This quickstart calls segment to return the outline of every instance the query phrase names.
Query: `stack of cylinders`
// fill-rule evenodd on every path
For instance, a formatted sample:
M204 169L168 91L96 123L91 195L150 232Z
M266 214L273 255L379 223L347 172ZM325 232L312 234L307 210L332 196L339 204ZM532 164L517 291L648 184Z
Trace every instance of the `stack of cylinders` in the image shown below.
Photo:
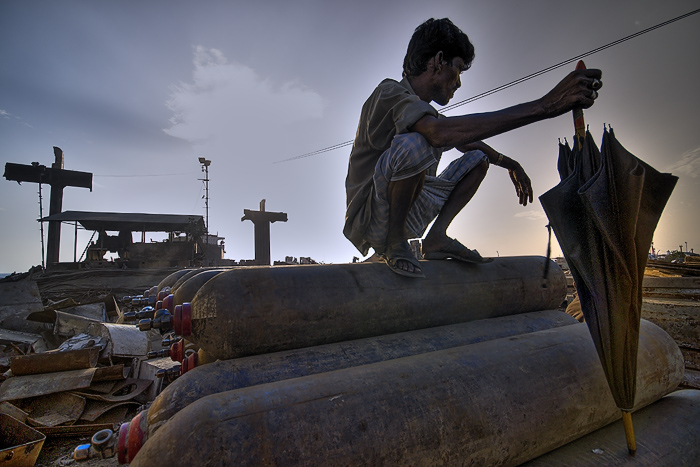
M151 404L147 412L147 427L144 440L149 437L178 411L198 399L213 394L271 382L284 380L440 350L474 343L579 323L573 318L557 309L523 314L382 336L227 360L220 360L188 372L166 387Z
M149 439L130 464L135 467L154 465L425 465L518 465L593 431L621 417L613 400L586 324L572 325L266 384L262 384L203 397L178 412ZM639 343L636 409L646 406L677 388L684 370L683 358L675 342L659 327L642 320Z
M544 277L546 259L539 257L504 257L487 264L474 265L451 261L428 261L420 263L428 279L418 280L388 273L385 265L377 263L240 268L219 274L201 287L191 303L191 335L186 337L217 359L227 359L305 347L528 312L555 309L561 304L566 294L566 279L559 267L550 267L548 275Z

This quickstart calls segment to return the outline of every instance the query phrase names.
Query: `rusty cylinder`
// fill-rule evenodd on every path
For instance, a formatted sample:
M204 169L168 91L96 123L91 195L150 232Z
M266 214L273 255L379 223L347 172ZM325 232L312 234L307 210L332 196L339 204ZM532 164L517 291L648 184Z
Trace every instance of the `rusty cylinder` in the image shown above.
M192 278L204 272L213 270L217 270L221 271L225 270L229 270L232 268L210 267L199 268L190 270L179 278L177 280L171 287L173 293L186 282Z
M212 269L201 271L193 275L173 288L173 297L168 304L170 306L169 310L172 314L175 305L180 305L185 302L191 302L198 291L205 283L220 273L230 270L231 269Z
M218 275L202 286L189 307L182 304L182 329L191 329L191 336L184 335L217 359L227 359L337 342L489 318L557 308L566 296L566 281L562 270L552 263L547 278L543 277L546 258L532 257L501 257L490 263L477 265L450 261L425 261L420 264L427 279L413 279L391 273L383 263L371 263L238 268ZM177 311L173 322L180 323ZM191 324L186 318L191 312Z
M163 288L168 287L172 287L178 279L192 270L193 269L180 269L170 274L160 281L156 288L159 293Z
M240 388L399 358L454 347L578 323L574 318L558 310L549 310L522 314L375 337L235 359L217 361L188 372L167 386L155 399L148 410L145 438L149 437L163 424L181 409L198 399L213 394Z
M408 357L210 395L188 405L161 427L144 445L131 463L132 467L159 465L205 465L209 466L252 465L276 466L395 465L427 466L444 465L518 465L619 419L620 413L612 398L596 351L586 325L582 323ZM674 390L683 378L684 360L676 343L658 326L643 320L640 331L636 408L644 407Z

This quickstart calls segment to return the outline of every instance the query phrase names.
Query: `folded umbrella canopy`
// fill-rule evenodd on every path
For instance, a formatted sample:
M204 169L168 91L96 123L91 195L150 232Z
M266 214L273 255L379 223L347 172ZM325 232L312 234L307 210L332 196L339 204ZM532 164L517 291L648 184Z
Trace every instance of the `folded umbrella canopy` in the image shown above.
M573 276L584 316L597 350L614 399L629 424L628 441L630 452L634 452L634 442L629 415L634 406L638 341L642 296L642 282L649 250L656 225L677 181L677 177L659 172L627 151L615 138L613 131L609 129L604 132L602 152L598 150L589 132L580 138L573 151L567 145L560 144L558 169L562 178L560 183L539 198L548 217Z

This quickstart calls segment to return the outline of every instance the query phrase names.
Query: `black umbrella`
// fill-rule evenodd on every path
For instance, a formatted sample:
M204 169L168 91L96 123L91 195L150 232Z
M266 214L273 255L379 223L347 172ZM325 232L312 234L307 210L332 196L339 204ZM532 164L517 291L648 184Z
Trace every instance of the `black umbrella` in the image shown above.
M573 151L566 145L560 144L558 169L562 178L560 183L539 198L548 217L573 276L584 316L598 353L615 402L623 412L629 450L632 454L636 450L630 412L634 406L638 341L642 296L642 282L649 250L656 225L677 181L677 177L659 172L630 153L618 141L610 128L604 132L602 152L598 150L589 132L583 137L575 136L577 141ZM582 112L576 123L583 123Z

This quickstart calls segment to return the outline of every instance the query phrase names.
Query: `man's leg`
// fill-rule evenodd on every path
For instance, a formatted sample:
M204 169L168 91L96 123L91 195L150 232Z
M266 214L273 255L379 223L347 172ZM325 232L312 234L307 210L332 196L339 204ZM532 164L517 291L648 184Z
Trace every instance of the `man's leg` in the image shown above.
M422 243L422 249L424 254L441 251L453 241L446 233L447 228L455 217L473 197L485 177L488 170L488 162L484 161L477 166L465 175L454 188L437 217L433 225L428 233Z
M406 230L406 219L411 208L423 187L425 176L424 172L408 178L396 181L391 181L388 186L389 218L388 224L387 249L400 242L404 242L408 246ZM400 259L396 261L396 267L407 272L421 272L421 269L407 260Z

